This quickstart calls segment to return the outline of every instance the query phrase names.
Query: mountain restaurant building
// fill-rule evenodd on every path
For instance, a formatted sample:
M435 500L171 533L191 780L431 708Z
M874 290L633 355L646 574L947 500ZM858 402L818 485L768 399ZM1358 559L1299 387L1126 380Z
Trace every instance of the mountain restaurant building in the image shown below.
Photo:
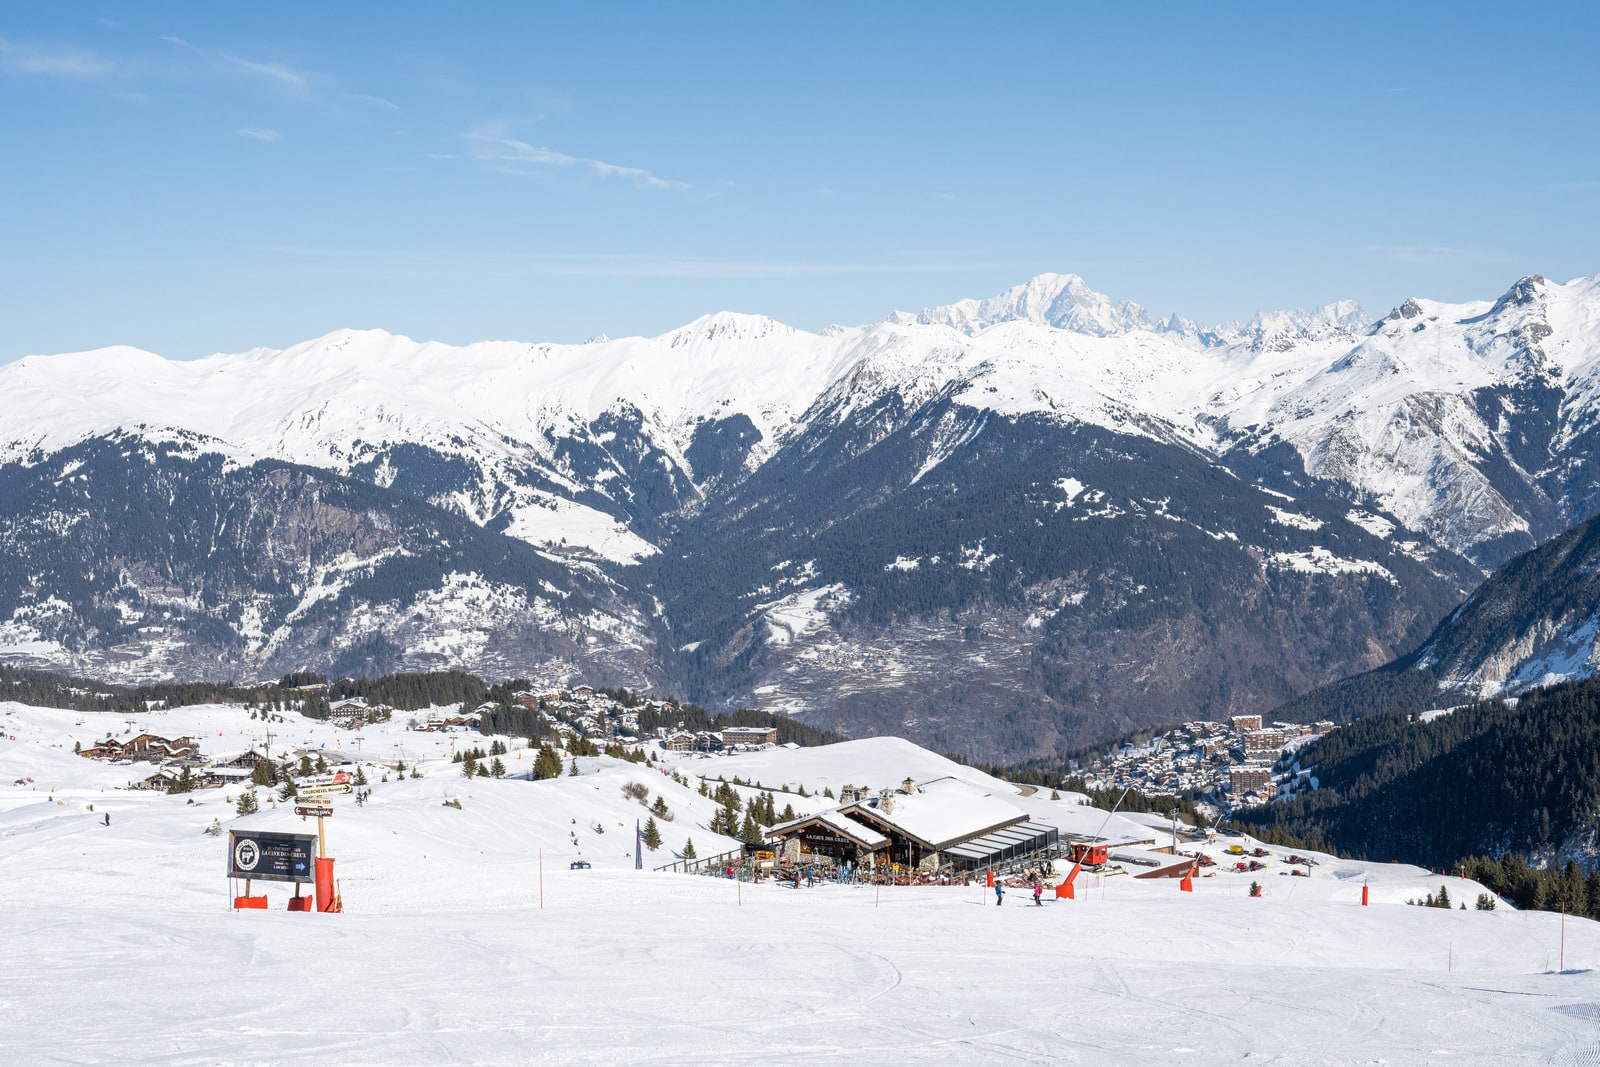
M1029 815L989 792L951 776L920 784L908 778L899 788L870 795L864 790L844 793L842 806L771 827L767 835L778 840L788 860L803 863L817 858L869 868L895 864L914 870L972 870L1046 852L1058 844L1059 830L1030 820Z

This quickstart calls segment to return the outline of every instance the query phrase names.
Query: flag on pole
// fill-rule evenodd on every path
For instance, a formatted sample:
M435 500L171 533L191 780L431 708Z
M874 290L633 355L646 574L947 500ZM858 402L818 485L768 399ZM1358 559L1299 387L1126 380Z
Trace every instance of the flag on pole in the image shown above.
M636 819L636 843L635 870L642 870L642 830L638 819Z

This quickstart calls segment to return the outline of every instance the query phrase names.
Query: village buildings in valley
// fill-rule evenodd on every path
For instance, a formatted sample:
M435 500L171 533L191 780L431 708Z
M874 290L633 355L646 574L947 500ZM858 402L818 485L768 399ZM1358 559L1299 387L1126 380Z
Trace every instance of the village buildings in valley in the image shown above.
M1226 811L1255 806L1315 786L1314 768L1301 768L1293 754L1304 742L1337 728L1331 720L1305 724L1278 722L1264 724L1260 715L1239 715L1227 722L1195 721L1157 734L1142 744L1124 744L1094 759L1081 762L1075 773L1088 788L1119 791L1127 789L1150 796L1179 795L1203 798Z

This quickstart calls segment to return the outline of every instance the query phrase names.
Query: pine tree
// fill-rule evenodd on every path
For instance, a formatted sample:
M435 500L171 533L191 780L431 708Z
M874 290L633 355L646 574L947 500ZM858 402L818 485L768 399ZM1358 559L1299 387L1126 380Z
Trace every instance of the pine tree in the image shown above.
M687 840L682 852L682 857L687 860L697 859L697 855L692 838Z
M795 820L797 816L791 804L787 803L778 820L785 823Z
M655 815L664 818L669 817L669 810L664 797L658 794L654 804L651 809Z
M661 836L654 817L647 818L643 831L643 841L646 847L652 851L658 849L662 842Z
M762 832L751 813L747 811L739 833L740 839L746 844L754 845L762 842Z
M506 769L502 760L497 755L492 761L490 769L491 773L494 778L504 778L506 774Z
M236 806L236 814L242 816L256 813L259 809L259 802L253 790L245 790L239 797Z
M570 765L569 776L576 777L580 775L577 759L575 757Z
M287 801L297 796L297 789L292 778L285 776L283 780L279 795L280 801Z
M563 760L549 744L541 745L534 762L532 774L535 780L542 780L557 777L563 772Z
M317 773L325 773L329 767L322 753L319 750L315 763L315 769Z
M274 767L269 761L257 760L253 768L251 781L253 785L274 785L276 777Z
M476 772L476 762L473 758L469 757L462 760L462 776L469 779L475 776Z
M302 777L311 775L313 772L313 764L309 755L302 755L298 768L297 774Z
M352 784L358 787L368 785L368 780L362 767L358 765L353 779Z

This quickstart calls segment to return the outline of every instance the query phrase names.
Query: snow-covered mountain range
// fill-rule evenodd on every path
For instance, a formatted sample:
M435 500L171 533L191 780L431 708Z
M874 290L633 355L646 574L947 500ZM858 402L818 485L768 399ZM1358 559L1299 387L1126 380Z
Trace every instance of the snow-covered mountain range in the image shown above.
M128 348L25 358L0 370L0 540L14 556L0 593L0 626L14 659L88 671L249 673L332 663L359 647L385 668L415 662L415 651L489 672L580 670L598 655L626 681L676 685L705 701L770 702L860 730L900 728L948 743L1000 732L1055 741L1183 708L1211 713L1262 704L1390 657L1420 638L1489 568L1597 511L1600 279L1523 279L1497 299L1453 305L1412 298L1375 323L1349 302L1207 327L1108 298L1071 275L1045 275L997 296L810 334L758 316L719 312L663 335L567 345L490 342L457 347L369 331L341 331L292 347L178 362ZM261 483L309 478L365 486L348 516L426 504L490 538L443 568L422 538L338 540L284 553L271 591L241 561L224 589L203 561L246 549L220 517L270 512ZM140 519L172 535L137 548L85 531L115 527L104 482L129 478L137 456L174 485L165 513L151 496ZM542 598L567 631L534 662L498 637ZM1230 604L1292 620L1247 639L1219 631ZM489 579L477 558L498 540L541 575ZM1242 648L1236 671L1195 692L1220 648ZM314 589L331 612L313 642L298 630ZM475 589L434 628L429 602ZM1106 669L1120 654L1161 661L1137 672ZM208 623L173 637L173 616ZM70 572L72 589L51 586L45 574Z

